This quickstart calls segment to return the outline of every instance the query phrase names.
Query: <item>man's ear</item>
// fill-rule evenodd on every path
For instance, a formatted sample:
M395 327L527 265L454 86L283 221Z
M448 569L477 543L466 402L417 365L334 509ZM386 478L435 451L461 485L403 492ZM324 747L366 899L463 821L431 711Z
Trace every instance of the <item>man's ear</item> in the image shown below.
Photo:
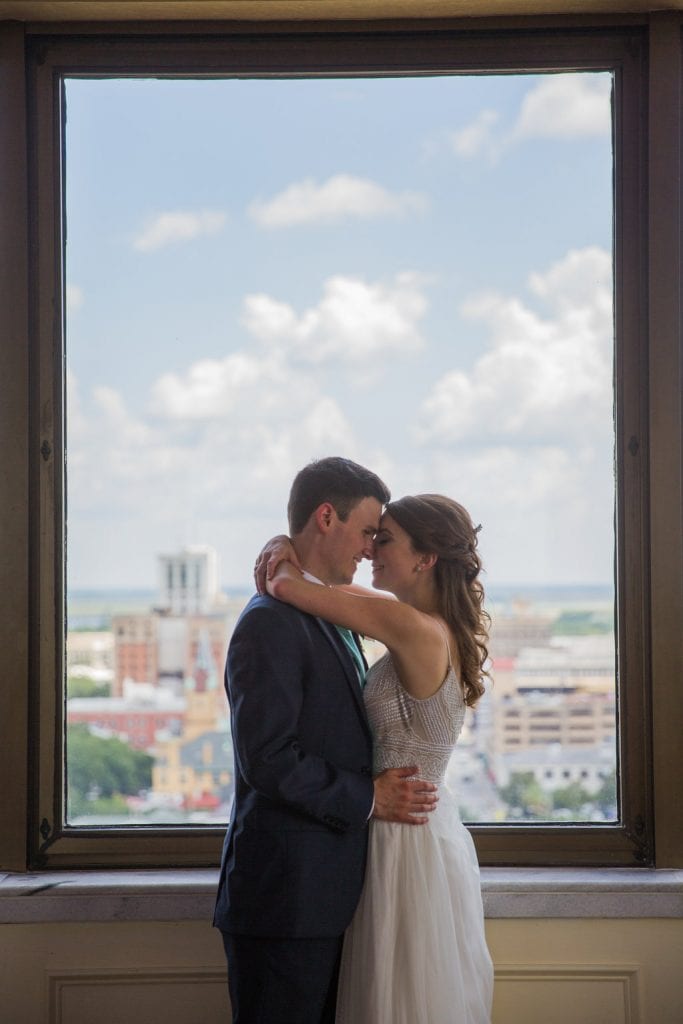
M331 503L325 501L314 511L314 518L319 532L326 533L330 528L336 517L336 511Z

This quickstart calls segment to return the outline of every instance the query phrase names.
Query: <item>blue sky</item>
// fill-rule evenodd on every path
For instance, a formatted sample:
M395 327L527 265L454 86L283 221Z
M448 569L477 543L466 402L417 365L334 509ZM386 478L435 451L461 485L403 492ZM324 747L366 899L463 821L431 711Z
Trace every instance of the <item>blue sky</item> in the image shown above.
M540 76L468 76L378 80L248 81L69 80L66 89L68 460L69 581L71 586L154 586L157 553L210 542L219 550L226 585L246 584L260 542L285 527L284 509L291 476L312 457L340 452L382 473L395 494L440 490L465 503L482 526L481 545L491 583L610 582L612 575L611 286L612 178L608 74Z

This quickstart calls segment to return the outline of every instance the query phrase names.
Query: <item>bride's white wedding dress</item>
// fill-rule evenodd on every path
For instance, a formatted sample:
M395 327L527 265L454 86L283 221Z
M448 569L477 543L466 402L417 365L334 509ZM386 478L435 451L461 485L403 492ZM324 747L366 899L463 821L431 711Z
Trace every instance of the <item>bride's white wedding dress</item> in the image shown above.
M489 1024L494 974L485 940L479 869L472 838L461 822L455 797L444 784L447 765L463 724L465 705L461 687L452 666L439 690L426 700L416 700L403 690L388 654L369 670L364 698L374 738L374 771L414 764L420 767L419 777L439 784L439 800L426 825L410 826L371 820L366 875L361 899L344 941L336 1017L337 1024Z

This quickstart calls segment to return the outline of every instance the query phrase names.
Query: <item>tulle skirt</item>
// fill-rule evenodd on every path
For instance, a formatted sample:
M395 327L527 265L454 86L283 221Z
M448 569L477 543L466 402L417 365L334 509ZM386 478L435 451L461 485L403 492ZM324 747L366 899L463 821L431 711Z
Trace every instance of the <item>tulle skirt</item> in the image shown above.
M443 787L438 805L426 826L413 826L371 821L366 876L360 902L344 940L337 1007L336 1024L489 1024L493 989L493 970L485 939L478 861L471 836L461 823L454 798Z

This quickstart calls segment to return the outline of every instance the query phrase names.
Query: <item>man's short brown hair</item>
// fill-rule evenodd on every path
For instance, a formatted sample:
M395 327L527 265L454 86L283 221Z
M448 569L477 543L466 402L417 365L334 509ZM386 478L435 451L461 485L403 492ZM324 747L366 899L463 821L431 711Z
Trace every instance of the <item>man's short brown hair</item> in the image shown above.
M390 490L378 476L361 465L342 457L327 457L312 462L299 471L292 484L288 504L288 518L290 533L293 537L302 531L314 510L327 501L334 507L340 520L345 521L353 508L366 497L374 497L384 506L390 499Z

